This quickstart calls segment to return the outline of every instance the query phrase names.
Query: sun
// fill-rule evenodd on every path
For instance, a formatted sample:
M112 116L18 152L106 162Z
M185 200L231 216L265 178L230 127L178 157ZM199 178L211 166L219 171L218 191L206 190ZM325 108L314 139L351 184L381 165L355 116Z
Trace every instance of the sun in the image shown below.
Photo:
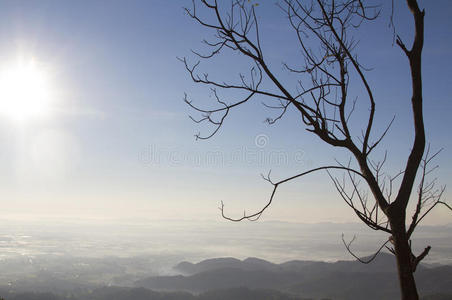
M43 69L39 68L38 64L33 60L26 61L21 60L16 63L1 67L0 72L0 114L5 117L18 121L24 121L43 116L49 113L51 99L48 79Z

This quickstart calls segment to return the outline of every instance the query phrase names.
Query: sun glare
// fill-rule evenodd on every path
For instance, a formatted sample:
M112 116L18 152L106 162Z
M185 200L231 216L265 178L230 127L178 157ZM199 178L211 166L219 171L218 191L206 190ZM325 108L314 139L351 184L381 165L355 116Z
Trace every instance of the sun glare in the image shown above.
M34 60L28 61L21 61L15 64L2 67L0 71L0 114L11 119L19 121L24 121L45 115L49 112L50 106L50 90L48 84L48 80L44 71L40 69Z

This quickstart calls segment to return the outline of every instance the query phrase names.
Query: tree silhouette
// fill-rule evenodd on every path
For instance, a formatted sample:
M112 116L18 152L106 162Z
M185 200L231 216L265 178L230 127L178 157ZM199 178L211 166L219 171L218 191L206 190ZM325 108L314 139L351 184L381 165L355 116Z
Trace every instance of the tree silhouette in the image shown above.
M299 79L296 92L271 69L262 49L255 7L259 4L243 0L233 0L229 8L219 7L217 1L201 0L199 4L207 15L202 17L197 10L197 3L186 9L187 14L202 26L215 32L214 40L203 40L209 52L203 54L192 50L198 61L192 65L185 57L181 59L194 82L210 86L217 103L217 108L204 108L196 104L185 94L185 102L193 109L201 114L200 118L191 117L196 123L207 122L214 126L213 132L206 135L197 134L196 139L208 139L217 133L231 111L257 96L268 97L273 104L265 106L278 111L278 116L266 119L270 125L282 118L291 106L296 110L306 129L327 144L348 150L353 159L345 163L318 167L279 181L273 181L269 174L263 178L274 186L267 204L259 211L236 218L231 218L225 214L223 202L220 208L223 217L231 221L256 220L271 205L278 187L282 184L320 170L326 170L338 192L346 203L366 225L375 230L383 231L389 234L388 240L375 255L385 247L396 256L402 299L418 299L418 293L413 275L419 262L429 253L430 245L421 253L416 255L412 251L410 239L419 222L438 204L448 205L441 200L444 188L437 188L434 180L429 181L427 177L436 167L430 168L431 161L438 153L431 153L426 144L423 116L421 57L424 40L424 10L420 9L416 0L406 0L414 21L414 38L412 46L408 48L400 37L395 34L395 42L408 59L412 86L411 110L414 124L414 141L404 169L391 177L383 171L387 156L380 160L373 160L374 151L391 128L392 120L379 135L375 134L374 122L377 103L370 83L366 77L367 70L359 61L356 51L357 42L350 33L352 29L359 28L363 22L370 22L378 18L380 11L378 6L370 6L359 0L328 1L324 0L305 1L283 0L277 5L287 16L289 26L294 30L302 57L300 67L283 63L284 68ZM224 51L239 53L253 63L248 75L240 74L240 82L234 83L210 79L209 74L197 72L202 60L213 60ZM361 128L350 125L350 117L355 111L357 99L350 99L349 90L350 84L363 90L365 96L358 104L367 106L367 110L360 110L366 120ZM418 173L420 178L416 200L416 207L411 219L407 224L407 207L415 186L415 180ZM222 99L220 90L234 90L240 92L242 98L233 102ZM344 171L341 179L333 175L334 170ZM351 132L361 130L362 134L356 139ZM363 186L370 190L371 197L364 191ZM345 246L351 253L350 244L344 241ZM316 40L316 47L312 47L312 40Z

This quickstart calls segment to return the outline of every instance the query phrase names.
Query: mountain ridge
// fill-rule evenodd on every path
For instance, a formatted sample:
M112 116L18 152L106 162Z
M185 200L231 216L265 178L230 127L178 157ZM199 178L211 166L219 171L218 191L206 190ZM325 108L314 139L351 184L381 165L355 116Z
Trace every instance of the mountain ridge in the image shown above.
M253 257L240 260L231 257L205 260L195 263L185 262L177 264L174 269L186 275L148 277L135 282L135 286L161 291L178 290L195 293L201 293L211 290L228 289L242 287L253 289L270 289L303 297L313 298L322 297L328 297L334 299L359 299L371 289L373 294L366 296L366 300L389 299L400 299L396 270L395 257L387 253L380 253L370 264L364 264L356 260L331 262L294 260L277 264L261 259ZM415 275L422 295L438 293L452 294L452 266L431 267L427 268L420 265ZM376 290L375 281L381 287Z

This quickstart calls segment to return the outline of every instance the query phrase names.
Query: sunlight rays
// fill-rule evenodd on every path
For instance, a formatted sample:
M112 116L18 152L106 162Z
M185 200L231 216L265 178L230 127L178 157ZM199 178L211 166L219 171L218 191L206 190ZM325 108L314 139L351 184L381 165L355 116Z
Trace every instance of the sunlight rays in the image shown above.
M32 59L28 60L21 59L13 63L1 66L0 73L0 116L9 118L9 119L22 122L48 115L50 111L50 105L52 101L52 91L49 80L48 75L42 67Z

